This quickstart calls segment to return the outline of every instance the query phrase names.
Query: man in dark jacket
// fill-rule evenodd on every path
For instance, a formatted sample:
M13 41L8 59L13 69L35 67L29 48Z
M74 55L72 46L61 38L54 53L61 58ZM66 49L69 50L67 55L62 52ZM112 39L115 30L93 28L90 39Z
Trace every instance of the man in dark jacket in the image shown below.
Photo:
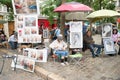
M83 41L83 42L90 50L92 54L92 56L93 58L98 57L101 51L101 47L102 48L104 47L101 45L95 44L95 43L92 37L91 33L92 32L88 30L84 36ZM97 48L97 51L95 53L94 48Z

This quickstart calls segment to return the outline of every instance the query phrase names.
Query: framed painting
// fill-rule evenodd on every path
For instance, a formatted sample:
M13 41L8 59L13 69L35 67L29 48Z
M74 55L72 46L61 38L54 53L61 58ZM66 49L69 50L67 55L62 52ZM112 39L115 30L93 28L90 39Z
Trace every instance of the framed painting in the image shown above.
M83 36L82 32L70 32L70 48L82 48L83 46Z
M105 54L115 54L116 52L114 42L110 39L112 38L103 38L103 42L104 46Z
M112 24L110 23L106 23L102 25L102 38L111 38L112 34Z

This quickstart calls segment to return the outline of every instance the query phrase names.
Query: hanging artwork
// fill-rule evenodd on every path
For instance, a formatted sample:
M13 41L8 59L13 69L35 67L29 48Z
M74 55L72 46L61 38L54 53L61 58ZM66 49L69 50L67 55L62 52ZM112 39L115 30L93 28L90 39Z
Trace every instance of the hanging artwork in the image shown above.
M43 29L43 38L49 38L49 33L48 29Z
M111 38L112 34L112 24L110 23L106 23L102 25L102 38Z
M83 25L82 27L82 21L76 22L71 21L70 24L70 32L81 32L82 30Z
M70 32L70 48L82 48L83 46L83 37L82 32Z
M41 37L43 36L39 35L38 30L38 25L37 27L38 21L37 16L35 15L17 15L17 20L16 24L18 33L18 43L41 43Z
M40 10L39 12L39 0L12 0L13 7L14 13L15 14L39 14Z

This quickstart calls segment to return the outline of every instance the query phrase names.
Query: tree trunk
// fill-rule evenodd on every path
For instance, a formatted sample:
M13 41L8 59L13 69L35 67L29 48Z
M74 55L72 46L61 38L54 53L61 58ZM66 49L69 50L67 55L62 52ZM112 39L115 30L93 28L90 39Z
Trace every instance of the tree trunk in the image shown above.
M64 30L65 22L65 13L63 11L60 15L60 25L61 33L64 34ZM66 0L62 0L62 4L66 2Z

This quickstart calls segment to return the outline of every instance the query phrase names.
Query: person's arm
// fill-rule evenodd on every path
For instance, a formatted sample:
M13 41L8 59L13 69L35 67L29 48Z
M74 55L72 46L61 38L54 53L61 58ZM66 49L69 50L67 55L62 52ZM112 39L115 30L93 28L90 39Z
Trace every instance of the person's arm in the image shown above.
M63 49L64 51L67 47L67 44L63 41Z
M49 47L53 49L57 49L58 47L56 43L56 40L52 42L49 46Z

